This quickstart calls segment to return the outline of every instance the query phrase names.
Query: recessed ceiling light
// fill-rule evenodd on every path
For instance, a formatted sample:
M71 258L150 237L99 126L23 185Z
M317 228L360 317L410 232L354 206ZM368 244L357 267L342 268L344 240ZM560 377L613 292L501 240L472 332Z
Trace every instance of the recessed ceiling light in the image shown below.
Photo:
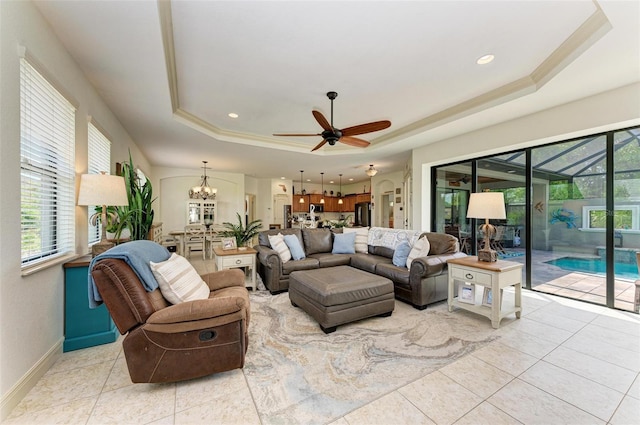
M477 59L476 63L480 65L484 65L489 63L493 61L495 57L491 54L487 54Z
M285 177L281 177L282 181L283 180L287 179Z
M311 179L306 179L307 182L311 182Z
M352 178L347 179L350 181L351 181L355 180Z
M232 118L237 118L240 116L236 113L232 113L234 112L228 114L228 116Z
M334 181L331 181L328 183L333 184L334 184Z

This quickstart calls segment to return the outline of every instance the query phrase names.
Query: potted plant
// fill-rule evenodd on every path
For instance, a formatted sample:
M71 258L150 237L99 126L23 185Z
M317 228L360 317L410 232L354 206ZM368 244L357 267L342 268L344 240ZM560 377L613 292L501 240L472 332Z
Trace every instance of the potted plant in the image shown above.
M262 227L262 222L260 219L252 221L245 226L244 225L242 216L236 212L238 223L234 224L229 222L224 222L223 225L227 229L219 233L223 237L232 237L236 239L237 246L238 248L246 246L247 243L250 243L254 236L256 236L260 231Z
M152 207L153 200L151 183L141 171L136 169L133 162L129 151L129 163L122 163L122 176L124 177L128 200L128 206L114 207L118 218L118 225L116 229L116 238L120 238L122 231L127 228L130 230L130 240L143 240L148 238L148 235L153 222L154 214Z

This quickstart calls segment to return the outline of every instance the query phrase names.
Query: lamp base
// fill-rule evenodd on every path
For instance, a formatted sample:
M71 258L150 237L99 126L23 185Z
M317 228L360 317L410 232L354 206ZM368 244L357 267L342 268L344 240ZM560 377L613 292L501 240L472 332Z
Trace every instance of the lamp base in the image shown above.
M493 250L479 250L478 253L478 259L479 261L488 262L496 262L498 259L497 252Z
M92 246L92 257L94 257L102 253L115 246L115 244L106 240L101 240L101 241L93 245Z

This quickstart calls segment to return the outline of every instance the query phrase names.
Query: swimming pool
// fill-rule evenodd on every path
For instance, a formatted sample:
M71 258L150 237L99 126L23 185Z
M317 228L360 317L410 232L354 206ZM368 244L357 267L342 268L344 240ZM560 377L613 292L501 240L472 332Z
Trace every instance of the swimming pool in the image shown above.
M590 259L570 257L564 257L548 261L545 263L554 265L566 270L606 275L606 262L602 259ZM634 280L639 278L638 270L636 264L622 263L616 262L614 266L616 277Z

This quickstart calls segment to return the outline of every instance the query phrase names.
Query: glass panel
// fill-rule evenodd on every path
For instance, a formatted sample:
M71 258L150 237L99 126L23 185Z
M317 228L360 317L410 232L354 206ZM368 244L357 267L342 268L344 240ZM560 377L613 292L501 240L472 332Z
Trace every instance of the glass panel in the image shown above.
M470 163L465 163L450 166L440 167L437 169L436 184L437 189L436 194L435 232L446 233L450 234L458 238L460 245L460 249L467 254L472 254L470 238L470 221L466 217L469 196L472 184Z
M635 280L639 278L638 270L639 266L636 262L636 252L640 251L640 142L638 137L639 129L618 132L614 133L614 247L615 293L614 307L630 311L634 311ZM593 220L598 227L602 216L606 211L594 212Z
M532 289L606 305L605 228L593 229L588 223L599 224L603 216L598 212L590 213L606 206L606 162L601 158L606 151L606 136L599 136L532 149L533 178L531 211L532 217Z
M477 191L501 192L504 194L506 219L500 220L491 219L490 223L494 225L496 229L495 235L491 237L489 243L492 250L496 251L499 259L523 263L523 282L525 282L526 272L525 230L526 220L526 174L524 164L526 157L523 151L508 154L484 159L477 161L477 168L478 180ZM478 234L478 249L483 244L482 235ZM511 162L503 162L508 158ZM476 220L478 225L481 220Z

